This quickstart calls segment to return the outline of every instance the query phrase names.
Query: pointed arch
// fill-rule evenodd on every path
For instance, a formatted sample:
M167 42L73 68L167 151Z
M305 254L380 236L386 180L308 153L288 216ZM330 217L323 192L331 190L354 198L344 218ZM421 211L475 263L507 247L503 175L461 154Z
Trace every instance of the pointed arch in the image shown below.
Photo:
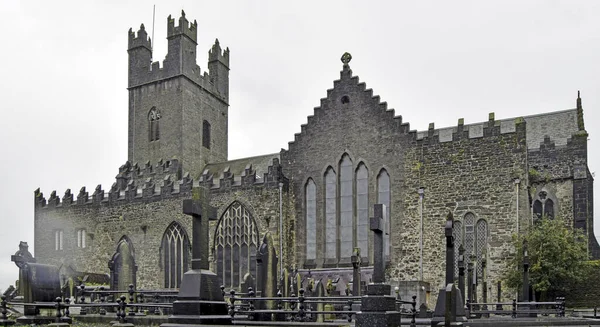
M127 290L130 283L131 284L136 285L136 280L137 266L135 263L135 253L133 245L130 239L125 235L123 235L117 244L116 250L109 262L109 267L111 274L111 289L116 290Z
M337 179L335 171L332 167L328 167L325 173L324 179L325 183L325 259L337 259L337 203L336 199L337 195Z
M159 111L156 107L152 107L149 112L148 115L148 119L149 123L148 127L149 141L156 141L160 139L160 134L159 123L161 116L160 112Z
M387 213L388 221L385 222L388 233L384 233L384 256L388 261L390 257L390 238L389 231L391 231L391 192L390 177L386 169L382 168L379 173L377 177L377 191L378 189L377 198L377 203L385 205L387 209Z
M215 254L217 275L221 278L222 284L227 288L232 288L239 289L245 275L249 273L256 278L256 252L258 245L258 227L251 213L246 207L236 200L231 203L223 213L218 222L214 237L213 253Z
M316 202L316 185L311 177L310 177L305 185L305 193L306 235L306 259L314 261L317 257L317 237Z
M369 195L368 174L368 169L364 162L360 162L356 171L356 208L357 212L356 231L356 247L360 248L363 257L368 257L369 249L368 243L369 227L369 203L368 199Z
M161 252L164 271L164 288L179 288L183 274L188 270L188 265L190 253L190 243L188 235L184 228L178 223L173 221L166 229L163 235L161 246Z
M342 157L339 163L339 173L340 207L340 224L339 228L340 250L340 258L350 258L353 250L354 228L354 187L353 182L354 178L353 173L353 163L348 154L346 152Z

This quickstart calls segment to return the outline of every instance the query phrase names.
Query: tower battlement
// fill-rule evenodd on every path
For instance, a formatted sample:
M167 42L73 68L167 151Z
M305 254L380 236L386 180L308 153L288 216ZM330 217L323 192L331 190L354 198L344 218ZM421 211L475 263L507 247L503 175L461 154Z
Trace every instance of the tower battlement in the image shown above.
M229 67L229 47L224 50L220 47L219 41L220 40L216 39L214 44L208 53L209 55L209 63L216 61L220 62L221 63L227 67Z
M128 50L130 50L141 47L145 48L151 51L152 49L151 40L148 36L147 32L146 32L144 24L141 24L140 28L137 33L133 32L132 28L129 29L128 46Z
M183 35L189 38L195 42L197 42L197 23L195 19L193 23L189 23L185 16L185 13L182 9L181 16L179 19L179 25L175 27L175 20L169 15L167 19L167 39L180 35Z
M149 84L160 82L180 76L184 76L198 86L227 104L229 83L228 77L229 65L229 49L222 50L217 39L209 51L208 69L203 73L196 62L196 53L198 25L196 21L189 23L183 11L179 21L179 25L175 26L175 20L170 14L167 20L167 29L168 51L162 64L158 61L153 61L152 42L147 33L143 23L136 34L130 27L128 35L129 73L128 89L132 89Z

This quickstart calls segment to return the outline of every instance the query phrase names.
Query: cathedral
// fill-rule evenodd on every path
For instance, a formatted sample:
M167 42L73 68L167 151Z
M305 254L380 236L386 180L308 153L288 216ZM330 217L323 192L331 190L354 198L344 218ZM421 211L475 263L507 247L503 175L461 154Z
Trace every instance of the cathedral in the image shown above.
M196 63L197 23L188 21L183 12L177 23L170 16L167 20L168 53L163 62L152 62L152 46L144 27L128 33L128 90L129 96L128 161L119 167L115 182L107 189L82 187L77 191L66 190L62 196L53 190L46 198L39 189L35 191L35 245L37 262L68 267L74 270L109 274L112 289L125 289L130 282L140 289L179 288L182 274L191 267L192 219L182 213L182 202L201 188L204 201L217 210L209 225L209 264L226 288L240 288L246 277L257 275L256 251L265 241L278 259L276 270L296 270L301 274L336 281L336 291L343 292L352 280L353 258L358 253L365 282L369 280L374 259L373 236L368 227L374 204L384 204L387 218L383 245L387 279L393 286L411 282L434 296L444 280L444 227L449 211L454 216L454 241L465 249L465 261L473 265L479 288L499 282L509 257L515 253L510 240L538 219L559 219L587 234L589 257L600 258L600 250L593 231L593 179L587 163L587 140L581 100L578 95L575 108L522 117L497 119L493 112L481 123L467 124L459 118L456 125L438 128L432 123L426 131L415 131L352 72L350 53L342 55L341 72L312 115L281 152L228 161L229 48L223 49L217 40L210 49L206 71ZM489 287L489 298L496 298L496 287Z

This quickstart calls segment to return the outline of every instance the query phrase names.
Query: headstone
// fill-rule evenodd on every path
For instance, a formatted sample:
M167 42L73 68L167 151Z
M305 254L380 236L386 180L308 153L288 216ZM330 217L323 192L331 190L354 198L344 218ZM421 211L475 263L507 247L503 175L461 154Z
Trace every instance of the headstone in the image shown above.
M255 279L250 273L246 273L244 276L243 281L241 286L244 291L250 289L248 288L256 289L256 283Z
M446 252L446 286L438 291L439 293L433 317L432 316L431 326L444 326L442 325L462 326L462 323L466 321L466 316L463 305L462 296L459 290L456 289L454 283L454 239L453 235L454 223L453 215L450 211L447 216L447 220L445 226Z
M464 251L465 251L463 246L462 243L459 247L458 268L459 272L458 281L458 288L464 300L464 296L466 295L465 290L465 272L464 255ZM464 305L464 302L462 302L461 305Z
M192 217L192 233L193 237L192 248L192 269L184 274L181 282L181 286L176 300L173 304L173 315L168 318L169 326L191 324L231 324L231 319L228 313L228 308L222 293L218 276L213 272L209 270L208 253L208 219L216 220L216 210L208 205L208 190L196 188L192 193L192 199L183 200L183 213Z
M55 266L35 263L30 262L23 265L20 272L24 278L21 284L24 296L23 299L24 303L49 302L54 302L56 298L61 296L59 273L59 268ZM16 320L21 324L35 324L50 323L49 318L40 316L40 311L38 307L34 306L24 305L24 315Z
M268 231L263 238L263 240L257 252L257 270L258 274L257 279L257 290L259 295L263 297L275 297L277 292L277 275L278 259L275 253L272 236ZM256 309L275 309L276 306L274 301L257 301ZM270 320L271 314L256 315L258 320Z
M400 312L396 311L395 297L391 296L391 286L385 283L384 273L385 271L384 246L384 232L388 231L385 222L388 221L386 206L382 204L374 204L374 216L370 220L370 229L374 234L374 268L372 282L368 285L366 295L361 298L361 311L356 314L356 321L355 326L360 327L386 326L399 327L401 322L401 316Z
M32 254L28 250L28 246L27 242L21 241L19 245L19 250L15 254L11 256L11 261L15 262L15 264L19 269L19 283L16 285L19 291L18 295L22 297L25 295L23 291L23 287L24 277L22 273L22 269L25 264L30 263L35 263L36 261Z
M353 267L352 295L355 296L361 296L361 273L360 269L361 263L361 259L360 248L356 247L358 248L354 248L354 251L352 257L351 255L351 260Z

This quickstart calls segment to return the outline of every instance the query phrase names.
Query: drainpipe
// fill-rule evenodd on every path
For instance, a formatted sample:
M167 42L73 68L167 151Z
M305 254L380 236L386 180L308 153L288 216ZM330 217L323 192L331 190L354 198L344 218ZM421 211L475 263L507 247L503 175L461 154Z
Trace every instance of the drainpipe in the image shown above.
M519 190L520 178L519 180L518 178L514 180L514 183L516 187L516 210L517 228L517 235L521 234L520 233L520 226L519 207Z
M423 281L423 229L424 225L423 216L424 194L424 188L420 187L418 191L419 196L420 208L420 233L419 246L420 250L419 267L419 271L420 281Z
M283 276L283 226L282 205L282 191L283 183L280 182L279 185L279 232L280 254L280 272L282 278Z

